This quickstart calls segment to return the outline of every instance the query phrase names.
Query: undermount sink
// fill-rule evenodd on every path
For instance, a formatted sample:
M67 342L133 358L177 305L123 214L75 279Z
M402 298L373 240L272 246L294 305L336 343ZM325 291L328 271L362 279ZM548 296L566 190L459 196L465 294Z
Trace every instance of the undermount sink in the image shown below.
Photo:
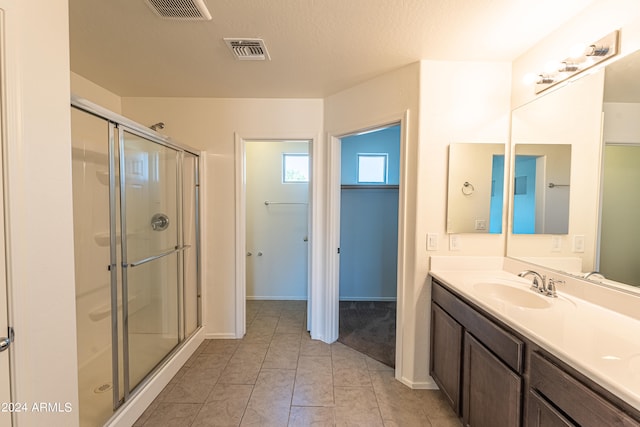
M501 283L487 282L483 282L474 284L474 289L480 294L486 297L506 303L525 308L538 309L550 308L552 304L549 297L543 296L538 294L534 291L527 288L521 288Z

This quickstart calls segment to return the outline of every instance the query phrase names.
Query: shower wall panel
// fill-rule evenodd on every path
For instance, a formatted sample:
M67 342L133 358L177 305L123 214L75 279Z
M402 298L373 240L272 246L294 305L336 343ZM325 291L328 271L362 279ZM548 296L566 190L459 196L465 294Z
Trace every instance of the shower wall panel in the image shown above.
M73 184L76 304L79 377L80 416L82 425L89 425L95 419L107 420L112 412L112 396L110 392L112 380L111 287L109 267L110 259L109 179L109 160L108 145L109 125L107 121L72 108L72 162Z

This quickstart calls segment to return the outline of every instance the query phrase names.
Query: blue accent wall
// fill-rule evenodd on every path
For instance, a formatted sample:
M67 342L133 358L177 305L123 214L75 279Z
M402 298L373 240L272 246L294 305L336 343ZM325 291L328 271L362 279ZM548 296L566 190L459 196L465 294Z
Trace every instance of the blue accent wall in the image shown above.
M395 300L397 292L398 188L366 188L370 184L357 184L357 153L388 153L388 185L399 185L400 145L400 126L394 126L380 131L343 138L341 156L341 181L343 185L357 185L357 188L345 188L341 190L340 293L340 300Z
M500 234L502 230L503 194L504 194L504 155L493 155L492 174L492 189L490 205L490 210L489 233L495 233Z
M515 161L515 176L516 184L514 185L515 191L514 198L513 217L513 234L535 234L536 190L535 186L536 180L536 156L531 156L517 155Z
M388 153L388 184L399 185L400 147L400 126L396 125L379 131L346 137L341 140L341 184L358 184L357 177L357 154L362 153Z

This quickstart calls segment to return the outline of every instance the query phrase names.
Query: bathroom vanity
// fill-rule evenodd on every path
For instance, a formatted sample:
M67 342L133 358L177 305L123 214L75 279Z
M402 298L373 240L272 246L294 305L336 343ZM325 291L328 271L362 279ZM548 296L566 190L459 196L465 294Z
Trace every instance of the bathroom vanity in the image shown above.
M640 371L634 363L634 357L638 357L640 321L627 318L567 295L551 298L528 289L530 282L505 272L457 272L432 272L430 373L465 426L640 426ZM614 321L626 322L629 340L604 339L593 326L602 322L602 316L612 316Z

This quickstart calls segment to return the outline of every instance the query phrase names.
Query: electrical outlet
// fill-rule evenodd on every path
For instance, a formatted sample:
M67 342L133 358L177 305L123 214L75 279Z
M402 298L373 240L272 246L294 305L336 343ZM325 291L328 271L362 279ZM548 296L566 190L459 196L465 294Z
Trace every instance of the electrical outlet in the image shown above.
M573 240L573 252L578 253L584 253L585 249L585 236L583 235L574 235Z
M481 231L487 229L486 220L484 219L476 219L475 222L475 230Z
M455 234L451 234L449 237L449 247L450 251L459 251L459 235Z
M427 251L437 251L438 249L438 234L436 233L428 233L427 236Z
M551 252L560 252L562 248L562 237L560 236L552 236L551 247Z

